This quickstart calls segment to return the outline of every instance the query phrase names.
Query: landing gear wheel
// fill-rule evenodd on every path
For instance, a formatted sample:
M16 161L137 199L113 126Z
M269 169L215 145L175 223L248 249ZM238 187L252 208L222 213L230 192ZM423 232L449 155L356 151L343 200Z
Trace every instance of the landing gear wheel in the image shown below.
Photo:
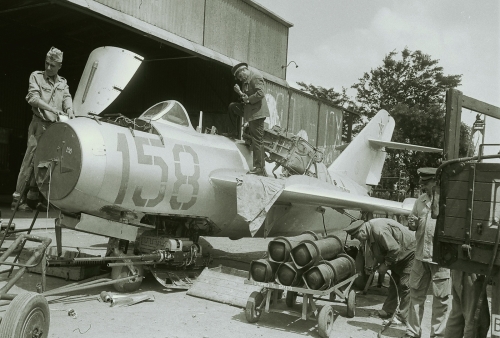
M42 295L32 292L29 292L17 295L9 305L0 325L0 337L5 338L32 338L30 337L44 338L48 337L50 321L50 313L47 301Z
M137 278L130 281L124 281L118 282L113 285L116 291L121 292L133 292L139 289L142 282L142 278ZM117 266L113 267L112 266L111 277L113 280L130 276L134 275L127 266ZM144 271L143 266L139 265L133 267L133 269L136 274L141 277L144 276Z
M348 318L352 318L355 316L356 300L356 294L354 290L350 290L348 294L347 301L347 316Z
M258 291L254 291L250 296L247 302L245 310L245 316L248 322L251 323L255 323L259 320L263 310L259 309L259 308L262 303L264 299L262 294Z
M319 313L318 318L318 330L320 337L324 338L328 338L329 337L332 330L335 319L334 316L333 308L329 305L325 305L321 310Z
M286 296L285 302L286 302L287 307L292 308L296 303L297 296L297 292L289 291L287 291Z

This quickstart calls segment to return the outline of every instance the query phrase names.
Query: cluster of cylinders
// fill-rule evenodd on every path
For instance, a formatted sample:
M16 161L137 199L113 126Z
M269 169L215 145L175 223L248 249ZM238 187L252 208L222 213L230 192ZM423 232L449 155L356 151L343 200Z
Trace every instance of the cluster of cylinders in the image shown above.
M315 290L325 290L355 274L355 260L344 252L342 240L336 236L330 235L321 238L312 231L306 231L300 235L292 237L277 237L268 244L268 258L251 261L250 267L250 278L258 282L275 282L284 286L303 287Z

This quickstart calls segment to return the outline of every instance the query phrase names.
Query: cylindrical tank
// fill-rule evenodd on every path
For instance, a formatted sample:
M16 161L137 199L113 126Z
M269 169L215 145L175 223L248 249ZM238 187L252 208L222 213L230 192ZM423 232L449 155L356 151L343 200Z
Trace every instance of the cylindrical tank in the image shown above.
M293 262L286 262L280 264L276 273L276 282L282 285L287 286L297 286L299 287L303 285L302 275L305 270L297 269Z
M275 278L275 274L279 266L279 263L273 262L266 259L255 260L251 261L250 266L250 276L252 280L259 282L263 282L265 283L273 281Z
M318 235L311 231L306 231L300 235L292 237L277 237L273 240L269 242L268 247L268 256L271 261L279 263L290 261L290 251L294 248L301 242L305 240L318 240Z
M336 259L329 261L321 261L318 265L311 268L302 274L302 278L307 287L314 290L325 290L354 275L356 271L354 259L348 255L340 253Z
M334 235L330 235L326 237L315 241L309 240L304 240L294 248L291 251L292 260L299 269L306 269L314 265L316 265L322 260L332 260L339 254L344 252L342 240L338 237Z

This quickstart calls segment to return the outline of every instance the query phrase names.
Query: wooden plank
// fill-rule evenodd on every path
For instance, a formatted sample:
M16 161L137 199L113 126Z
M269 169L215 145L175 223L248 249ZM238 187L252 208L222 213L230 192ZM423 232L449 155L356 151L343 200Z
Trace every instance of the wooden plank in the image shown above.
M458 158L459 148L462 103L462 92L455 89L449 89L446 93L446 105L445 128L445 136L444 159L447 160Z
M224 267L223 268L219 267L214 269L205 269L195 281L187 293L188 295L210 300L239 307L244 308L251 293L255 291L259 291L263 288L253 285L245 284L244 281L248 276L248 272Z
M465 218L459 218L448 216L446 216L444 226L444 235L446 236L450 236L456 238L462 238L464 237L465 229Z
M500 119L500 107L495 106L479 100L469 97L465 95L462 95L462 106L468 109L487 115L495 118Z
M469 191L468 190L468 182L466 181L450 181L448 184L448 190L446 196L446 197L454 199L466 200L468 196Z

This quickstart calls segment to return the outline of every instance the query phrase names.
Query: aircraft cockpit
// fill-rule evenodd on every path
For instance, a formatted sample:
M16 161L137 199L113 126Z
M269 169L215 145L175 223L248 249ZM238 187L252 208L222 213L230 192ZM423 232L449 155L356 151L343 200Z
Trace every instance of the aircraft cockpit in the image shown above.
M178 101L172 100L168 100L166 101L160 102L147 109L147 110L138 118L145 121L150 122L154 121L167 124L173 124L185 127L192 127L192 126L187 113L184 107Z

